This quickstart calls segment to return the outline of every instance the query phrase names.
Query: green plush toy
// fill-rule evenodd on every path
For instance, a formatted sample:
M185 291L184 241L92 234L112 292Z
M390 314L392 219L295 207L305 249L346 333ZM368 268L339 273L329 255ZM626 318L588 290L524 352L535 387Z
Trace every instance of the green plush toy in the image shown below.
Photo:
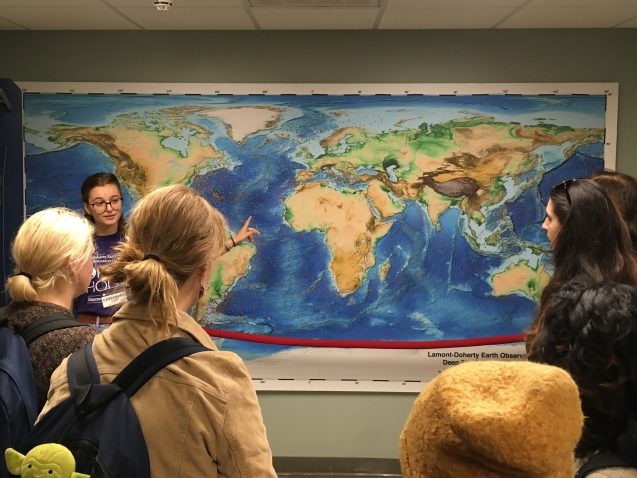
M5 454L5 459L8 470L11 474L25 478L36 478L40 477L55 478L90 478L89 475L75 472L75 460L72 454L67 448L62 445L54 443L49 443L36 446L28 452L26 456L11 448L6 449Z

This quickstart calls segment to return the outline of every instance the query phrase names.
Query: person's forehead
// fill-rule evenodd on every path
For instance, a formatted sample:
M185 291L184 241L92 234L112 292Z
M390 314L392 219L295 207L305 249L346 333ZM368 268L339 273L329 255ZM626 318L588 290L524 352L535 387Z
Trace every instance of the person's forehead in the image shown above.
M546 212L551 215L553 214L554 209L552 200L549 199L549 200L546 206Z
M101 198L105 199L120 195L118 187L114 184L108 184L101 186L97 186L91 189L89 193L89 199Z

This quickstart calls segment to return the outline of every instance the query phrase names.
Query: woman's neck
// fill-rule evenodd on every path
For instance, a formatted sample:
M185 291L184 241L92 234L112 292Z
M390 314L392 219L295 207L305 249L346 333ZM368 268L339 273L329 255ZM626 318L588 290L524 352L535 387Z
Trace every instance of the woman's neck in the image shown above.
M73 295L71 290L64 289L60 290L53 290L38 294L39 296L39 301L54 304L65 308L70 311L74 308L72 307L73 301Z
M118 225L117 223L113 225L101 225L96 223L95 226L95 235L98 236L109 236L114 234L117 233L118 229Z

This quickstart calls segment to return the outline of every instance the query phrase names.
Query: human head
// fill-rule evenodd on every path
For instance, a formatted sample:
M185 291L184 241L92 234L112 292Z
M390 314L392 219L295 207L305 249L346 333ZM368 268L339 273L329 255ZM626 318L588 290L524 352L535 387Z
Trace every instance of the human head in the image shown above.
M615 203L621 214L629 230L635 254L637 257L637 180L631 176L619 172L602 170L593 174L593 179Z
M14 275L7 280L6 286L12 300L18 302L39 300L41 294L55 289L63 282L77 284L75 296L84 292L88 286L91 276L79 278L80 270L91 260L94 252L93 235L93 226L84 218L75 212L65 208L50 208L38 212L26 219L19 229L13 242L11 254L15 266Z
M177 318L177 300L178 288L194 275L210 270L211 262L224 252L224 242L227 235L227 226L222 214L191 188L181 185L173 185L157 189L140 200L132 211L126 229L125 240L118 246L115 260L103 268L104 276L118 282L127 284L133 302L146 306L151 317L165 319L161 325L167 331Z
M635 383L637 358L637 289L632 286L610 282L602 284L588 284L584 281L574 280L566 284L549 298L545 310L544 325L537 335L534 360L563 368L571 374L580 389L585 422L582 438L577 448L577 456L585 456L597 450L619 452L624 459L633 465L637 465L637 383Z
M580 436L583 420L577 388L570 376L558 367L524 362L471 361L447 369L427 384L416 400L400 437L400 459L404 478L455 478L460 477L483 478L573 478L573 451Z
M117 223L117 232L122 232L125 223L122 213L123 199L118 208L108 204L104 210L96 210L94 204L96 199L106 202L110 201L114 198L122 198L121 187L117 178L114 174L105 172L99 172L85 178L81 187L81 194L84 205L85 217L98 226L102 225L106 227Z
M571 279L579 274L583 274L599 282L606 280L615 280L619 282L637 284L637 264L632 256L632 248L627 228L615 205L595 182L589 179L577 179L558 184L553 188L550 194L554 214L561 225L553 242L553 259L556 269L553 278L561 282Z

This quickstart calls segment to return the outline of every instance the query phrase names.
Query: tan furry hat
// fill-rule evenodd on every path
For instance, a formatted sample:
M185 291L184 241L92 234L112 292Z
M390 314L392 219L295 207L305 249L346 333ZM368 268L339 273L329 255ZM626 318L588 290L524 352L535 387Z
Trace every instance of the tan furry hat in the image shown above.
M577 386L566 371L552 366L527 362L476 361L463 363L443 371L425 387L416 400L400 437L401 468L404 478L571 478L575 475L573 451L580 437L583 421Z

